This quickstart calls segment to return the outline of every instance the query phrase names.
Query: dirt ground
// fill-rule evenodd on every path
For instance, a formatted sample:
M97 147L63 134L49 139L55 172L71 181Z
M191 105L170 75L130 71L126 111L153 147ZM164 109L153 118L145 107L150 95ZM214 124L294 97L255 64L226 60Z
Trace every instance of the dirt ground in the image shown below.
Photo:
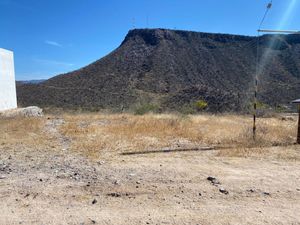
M105 147L100 155L87 155L78 150L78 143L74 144L76 135L82 135L73 129L72 135L61 128L74 121L67 117L46 116L38 126L32 119L26 122L22 120L17 122L25 124L16 127L13 120L5 120L0 123L0 128L5 131L0 138L0 224L158 224L208 224L294 224L300 224L300 147L291 143L277 144L270 146L258 146L241 150L244 154L229 155L235 148L208 145L201 141L192 143L184 142L175 148L155 148L150 151L143 149L130 149L126 151L120 147L111 152L105 152ZM97 126L106 126L103 120L98 118ZM295 120L283 120L284 122L294 124ZM80 127L89 127L85 123L81 121ZM85 130L86 138L90 134Z

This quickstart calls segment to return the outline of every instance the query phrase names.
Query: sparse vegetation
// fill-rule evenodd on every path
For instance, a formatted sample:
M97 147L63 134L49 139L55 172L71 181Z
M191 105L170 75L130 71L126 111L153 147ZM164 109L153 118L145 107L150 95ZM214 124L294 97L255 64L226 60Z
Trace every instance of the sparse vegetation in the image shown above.
M153 104L146 103L144 104L139 104L139 105L135 107L134 113L137 115L143 115L147 113L151 112L153 113L158 112L158 108L159 108L158 106Z
M64 122L59 128L61 133L68 139L72 140L70 148L86 155L91 155L95 158L102 154L114 154L118 152L135 151L139 150L143 151L159 149L166 147L183 147L207 146L220 147L224 148L228 147L233 150L227 150L229 156L240 149L248 149L290 145L294 143L296 135L296 118L291 117L287 120L282 120L281 117L273 118L260 118L258 121L257 137L255 143L252 138L251 118L246 116L226 115L191 115L183 117L179 115L165 114L152 114L142 115L118 114L80 113L82 114L65 114L63 117ZM4 145L20 143L27 145L42 145L51 140L51 136L45 136L45 128L47 121L43 118L22 118L18 119L9 119L0 121L0 142Z
M265 103L258 101L257 100L257 104L255 105L257 105L257 109L264 110L264 109L268 109L271 107L269 106Z
M44 137L45 120L41 118L14 118L6 119L0 118L0 145L4 146L9 145L15 145L17 144L31 146L40 146L45 144L48 136Z
M83 114L79 115L65 116L66 123L61 127L62 134L73 140L72 149L97 158L100 154L114 154L117 152L136 151L138 150L143 151L159 149L166 147L175 148L173 147L210 146L226 148L252 148L256 147L260 148L293 144L296 136L296 119L292 120L281 120L281 118L261 118L258 122L257 138L255 142L253 141L251 127L252 119L246 116L224 115L212 116L214 115L192 115L184 117L175 115L165 114L156 115L152 114L136 116L128 114L117 114L113 115L99 114Z

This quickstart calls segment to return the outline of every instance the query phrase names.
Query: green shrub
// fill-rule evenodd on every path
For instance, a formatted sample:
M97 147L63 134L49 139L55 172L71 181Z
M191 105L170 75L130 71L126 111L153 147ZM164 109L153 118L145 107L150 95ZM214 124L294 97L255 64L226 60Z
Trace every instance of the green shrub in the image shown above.
M282 105L276 105L275 107L275 111L279 113L282 113L288 111L287 107L286 107Z
M202 111L206 109L208 107L208 103L206 101L202 100L199 100L194 103L196 104L194 104L197 111Z
M257 109L266 109L270 108L268 105L262 102L257 101L257 105L256 103L257 107Z
M183 105L180 109L180 112L183 114L196 114L198 112L203 111L208 108L208 103L206 101L202 100L198 100L198 101Z

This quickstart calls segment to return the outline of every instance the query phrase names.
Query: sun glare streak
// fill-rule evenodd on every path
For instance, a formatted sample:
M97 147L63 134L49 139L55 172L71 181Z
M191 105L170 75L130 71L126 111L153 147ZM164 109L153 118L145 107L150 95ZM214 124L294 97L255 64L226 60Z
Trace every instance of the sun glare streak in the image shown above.
M278 26L278 29L281 29L285 27L288 23L292 16L294 11L295 11L296 7L296 4L300 1L296 0L291 0L291 1L288 7L284 13L284 14Z
M261 57L261 58L259 61L257 75L258 80L259 78L262 73L264 68L268 62L271 57L272 49L274 46L276 38L276 35L273 35L270 41L269 47L267 48ZM277 28L278 29L282 29L287 25L293 14L296 8L296 4L300 1L298 0L291 0L286 10L285 10L283 15Z

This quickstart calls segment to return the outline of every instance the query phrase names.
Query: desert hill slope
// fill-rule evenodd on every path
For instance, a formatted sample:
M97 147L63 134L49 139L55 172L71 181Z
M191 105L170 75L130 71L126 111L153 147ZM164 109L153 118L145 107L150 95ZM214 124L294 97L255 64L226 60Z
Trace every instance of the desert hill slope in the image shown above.
M208 111L246 111L252 98L253 84L253 78L255 71L256 37L224 34L216 34L160 29L136 29L130 31L118 48L103 58L87 66L76 71L54 77L44 82L37 84L17 84L18 103L23 106L31 105L76 108L98 109L103 108L118 110L132 108L138 105L151 104L162 110L180 110L191 105L198 100L205 100L208 104ZM266 35L260 38L261 55L268 51L270 56L260 80L260 90L259 98L260 102L273 106L277 104L286 104L292 99L299 97L300 83L300 35L280 35L274 36ZM274 45L269 44L273 41Z

